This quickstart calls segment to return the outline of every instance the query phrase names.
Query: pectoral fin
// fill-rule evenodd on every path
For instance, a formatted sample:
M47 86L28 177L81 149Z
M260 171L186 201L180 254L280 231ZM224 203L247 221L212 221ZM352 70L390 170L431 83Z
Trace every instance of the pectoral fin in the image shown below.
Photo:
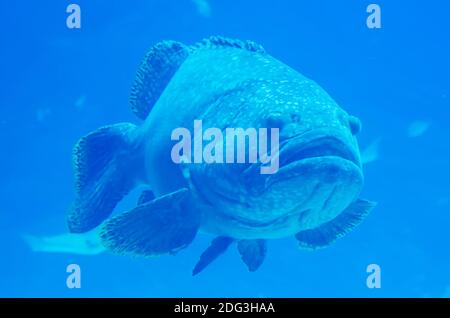
M122 254L131 254L147 256L152 256L170 253L172 254L186 247L194 238L198 230L200 222L200 215L190 207L188 197L189 199L188 189L182 189L175 192L156 199L150 202L143 204L128 212L126 212L113 218L105 223L100 234L103 244L111 251Z
M377 203L365 200L358 199L343 212L333 220L314 229L299 232L296 236L297 240L299 241L300 247L308 249L314 249L326 247L332 243L337 239L345 235L362 222L362 221L376 205Z

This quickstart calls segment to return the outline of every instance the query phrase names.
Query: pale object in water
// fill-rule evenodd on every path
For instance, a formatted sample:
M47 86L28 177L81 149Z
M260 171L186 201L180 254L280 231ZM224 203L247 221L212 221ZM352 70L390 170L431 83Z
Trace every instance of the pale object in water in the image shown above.
M199 14L205 17L210 17L211 15L211 7L208 1L206 0L192 0L196 7Z
M34 252L40 252L67 253L85 255L94 255L102 253L105 249L100 241L98 230L95 230L90 232L80 234L68 233L52 236L41 237L30 235L22 235L22 237Z
M75 101L74 106L79 109L84 107L86 102L86 95L82 95Z
M421 136L429 129L430 125L430 122L418 120L411 123L408 128L408 132L407 132L409 137L413 138Z
M375 140L361 152L361 160L363 164L367 164L375 161L379 159L379 147L381 140L381 138L379 138Z

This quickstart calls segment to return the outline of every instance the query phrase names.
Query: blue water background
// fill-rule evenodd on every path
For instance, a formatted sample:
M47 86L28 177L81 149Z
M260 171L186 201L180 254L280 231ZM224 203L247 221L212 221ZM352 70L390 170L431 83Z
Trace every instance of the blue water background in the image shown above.
M12 1L0 0L0 296L113 297L217 297L291 297L340 296L351 297L450 296L450 89L450 36L448 20L450 5L449 1L374 1L382 7L382 30L369 30L365 25L367 1L211 0L211 17L201 15L191 0L137 0L129 1L75 0L82 7L82 30L69 30L65 25L67 1ZM266 261L257 273L248 273L233 247L199 276L191 277L191 269L212 237L198 236L191 246L177 255L150 259L131 258L105 254L94 256L34 253L21 241L20 234L52 235L66 231L65 217L74 195L71 150L78 138L103 125L126 121L139 123L128 107L128 96L136 70L147 49L159 40L170 39L190 44L215 34L236 38L253 40L262 44L269 53L319 83L344 109L363 120L363 130L359 137L361 149L380 139L379 160L366 165L363 197L380 203L361 226L329 248L314 252L298 250L294 238L271 241ZM66 287L66 265L78 263L82 270L82 289L72 290ZM382 271L382 289L366 288L366 266L372 263L380 264ZM429 129L414 139L408 135L408 126L417 120L429 123ZM135 205L137 191L118 206L118 211L129 209Z

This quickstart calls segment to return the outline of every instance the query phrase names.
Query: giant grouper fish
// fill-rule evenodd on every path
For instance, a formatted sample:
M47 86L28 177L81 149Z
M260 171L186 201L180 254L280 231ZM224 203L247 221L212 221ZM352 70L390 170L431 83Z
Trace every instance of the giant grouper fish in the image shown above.
M77 196L68 217L68 227L72 233L98 233L100 247L94 244L95 252L104 249L121 254L151 256L174 253L188 246L200 231L215 237L193 270L195 276L234 243L250 272L258 269L266 256L267 240L295 236L301 248L312 249L326 247L358 225L376 204L358 197L363 185L362 165L356 135L361 129L361 121L347 113L317 84L271 56L255 42L212 37L192 46L173 41L160 42L149 50L137 74L130 100L133 112L144 121L140 127L127 122L103 127L82 138L74 148ZM177 127L191 127L194 120L202 120L204 127L236 127L277 128L279 132L279 170L272 174L261 174L258 163L222 164L194 163L175 164L170 156L174 142L170 136ZM114 208L131 190L140 185L146 185L153 192L144 191L135 209L110 217Z

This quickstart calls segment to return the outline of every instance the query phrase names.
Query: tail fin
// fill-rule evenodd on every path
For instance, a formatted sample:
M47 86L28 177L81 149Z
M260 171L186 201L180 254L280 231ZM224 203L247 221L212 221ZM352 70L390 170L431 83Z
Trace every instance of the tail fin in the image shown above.
M94 255L99 254L105 251L105 248L101 245L98 230L87 233L79 234L67 233L59 235L47 237L43 237L28 235L22 235L23 240L28 244L32 251L37 252L60 253L67 253L85 255Z
M68 217L68 226L71 232L78 233L87 232L100 224L111 214L117 203L137 185L137 179L143 168L143 155L136 138L136 126L128 122L103 127L80 139L74 148L73 158L75 167L77 196Z

